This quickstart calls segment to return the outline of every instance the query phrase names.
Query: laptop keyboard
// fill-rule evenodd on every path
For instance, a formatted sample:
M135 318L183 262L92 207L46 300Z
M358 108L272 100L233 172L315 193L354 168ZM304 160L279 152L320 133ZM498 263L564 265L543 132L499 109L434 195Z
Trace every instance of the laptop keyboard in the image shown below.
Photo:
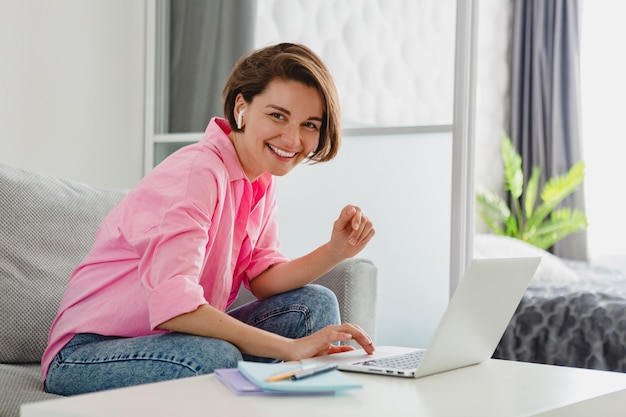
M403 354L387 357L363 361L355 364L358 364L368 366L373 366L381 368L406 369L410 369L417 368L424 356L425 350L420 350L418 351L414 351Z

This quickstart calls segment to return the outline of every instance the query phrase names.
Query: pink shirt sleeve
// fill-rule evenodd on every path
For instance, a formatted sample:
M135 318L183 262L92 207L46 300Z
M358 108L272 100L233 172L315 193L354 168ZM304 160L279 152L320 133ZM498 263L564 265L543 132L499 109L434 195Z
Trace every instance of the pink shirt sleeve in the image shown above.
M201 271L204 265L206 248L209 243L209 230L211 226L210 211L206 208L197 207L192 201L184 200L166 209L158 224L146 230L135 230L129 241L140 256L138 268L139 278L147 294L147 298L150 324L152 329L175 316L193 311L201 305L207 303L203 288L200 284Z

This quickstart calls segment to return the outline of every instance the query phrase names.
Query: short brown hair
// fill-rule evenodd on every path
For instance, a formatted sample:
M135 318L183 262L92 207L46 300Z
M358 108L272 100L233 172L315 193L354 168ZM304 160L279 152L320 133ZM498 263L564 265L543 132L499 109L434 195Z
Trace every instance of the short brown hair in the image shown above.
M330 72L324 63L314 52L304 45L289 43L281 43L253 51L249 54L239 59L232 71L223 91L224 114L233 130L238 131L234 113L234 109L236 97L241 94L248 103L257 95L262 93L273 79L291 80L300 82L306 85L317 89L321 97L324 112L318 145L308 157L309 161L315 162L326 162L335 157L339 149L341 141L340 114L340 108L336 87Z

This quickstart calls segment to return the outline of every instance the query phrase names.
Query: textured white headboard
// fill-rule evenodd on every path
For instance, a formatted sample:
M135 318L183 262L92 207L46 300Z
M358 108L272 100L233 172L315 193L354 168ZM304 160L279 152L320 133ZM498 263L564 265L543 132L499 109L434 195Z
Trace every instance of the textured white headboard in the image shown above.
M345 127L452 125L453 113L455 17L455 0L308 0L304 1L284 0L257 0L256 46L260 47L279 41L292 41L306 44L323 57L333 73L341 99Z

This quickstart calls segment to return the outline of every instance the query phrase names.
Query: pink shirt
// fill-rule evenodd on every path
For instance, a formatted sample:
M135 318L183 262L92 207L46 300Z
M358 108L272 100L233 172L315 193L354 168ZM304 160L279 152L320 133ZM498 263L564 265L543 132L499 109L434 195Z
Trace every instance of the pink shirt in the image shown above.
M43 379L54 357L76 333L93 333L110 336L133 337L167 332L156 328L162 323L181 314L190 312L207 303L223 312L234 301L242 283L249 288L249 281L273 265L288 260L279 249L274 177L266 173L251 184L244 173L229 137L230 129L226 120L215 118L210 123L201 142L183 148L165 160L139 182L107 216L99 227L93 247L83 262L72 274L60 306L59 313L52 325L42 361Z

